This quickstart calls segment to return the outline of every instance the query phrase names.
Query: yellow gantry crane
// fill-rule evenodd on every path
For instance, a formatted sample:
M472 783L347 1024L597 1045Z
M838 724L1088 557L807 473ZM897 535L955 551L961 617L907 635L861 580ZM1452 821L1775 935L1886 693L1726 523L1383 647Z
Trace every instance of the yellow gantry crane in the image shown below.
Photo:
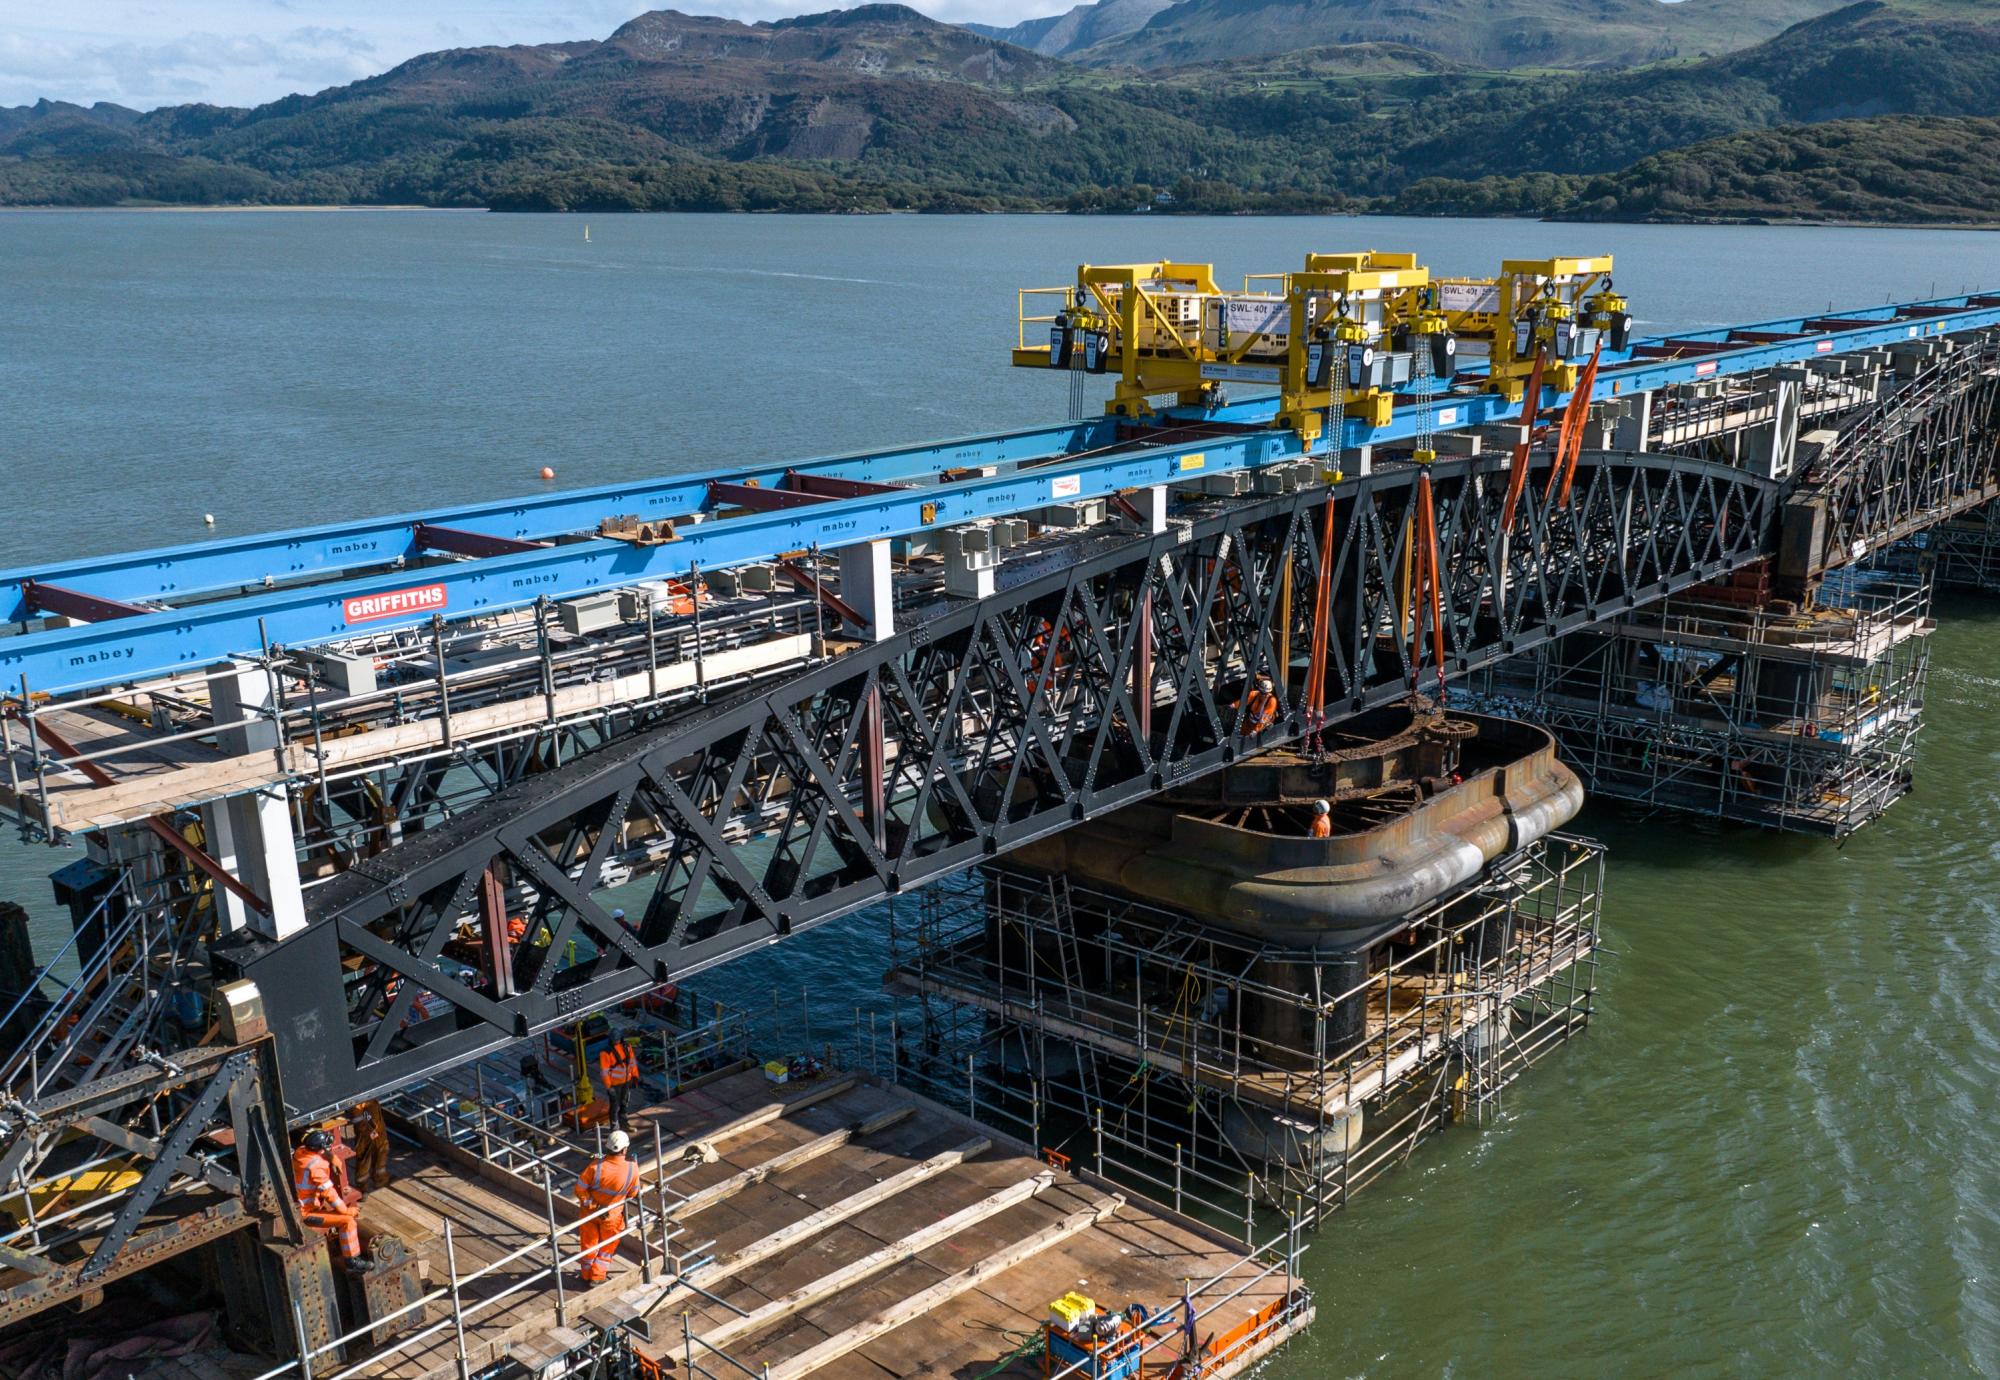
M1434 278L1412 253L1363 252L1307 255L1302 271L1247 276L1240 292L1220 288L1211 265L1173 262L1080 266L1073 286L1021 290L1015 366L1069 371L1073 414L1080 417L1089 376L1114 377L1107 413L1136 419L1168 406L1206 406L1226 383L1265 384L1279 393L1279 417L1311 450L1342 416L1386 426L1399 406L1419 408L1419 450L1429 450L1422 423L1438 396L1450 391L1491 390L1518 402L1539 356L1545 385L1568 392L1599 343L1612 352L1628 348L1632 319L1625 300L1613 290L1611 256L1506 260L1495 278ZM1461 345L1483 354L1487 372L1475 379L1458 373Z

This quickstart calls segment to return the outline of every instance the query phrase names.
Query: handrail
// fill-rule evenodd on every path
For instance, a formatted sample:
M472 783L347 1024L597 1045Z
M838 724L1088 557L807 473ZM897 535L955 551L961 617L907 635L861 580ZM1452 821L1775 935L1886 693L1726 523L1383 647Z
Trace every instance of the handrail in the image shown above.
M98 977L107 974L122 947L147 917L148 911L129 891L131 869L127 866L66 943L40 971L0 1024L4 1024L49 977L56 963L66 956L93 922L97 920L113 898L123 894L134 906L117 928L106 935L93 959L83 965L30 1033L24 1037L0 1069L0 1085L12 1089L24 1065L34 1068L40 1047L71 1012ZM33 1077L29 1096L38 1096L44 1083L38 1070ZM51 1054L59 1057L62 1051L51 1049ZM85 1028L80 1020L77 1029Z

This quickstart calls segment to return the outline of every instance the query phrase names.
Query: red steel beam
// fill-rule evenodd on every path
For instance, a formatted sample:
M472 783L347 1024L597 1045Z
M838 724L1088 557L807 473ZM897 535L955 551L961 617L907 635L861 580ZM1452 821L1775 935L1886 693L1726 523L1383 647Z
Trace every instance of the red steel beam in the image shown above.
M63 587L29 580L24 582L23 595L29 607L40 612L80 619L87 622L99 622L151 613L158 610Z
M162 841L180 853L194 866L261 914L268 916L273 912L270 903L247 887L208 853L188 840L161 815L145 819L146 826ZM72 759L80 757L79 751L36 715L32 720L34 730L62 757ZM63 764L77 770L98 786L114 785L114 779L95 762L72 760ZM48 803L45 799L42 803L46 820Z
M1656 345L1639 345L1632 352L1637 356L1651 358L1672 359L1687 355L1697 356L1742 349L1741 342L1728 341L1669 340Z
M419 548L478 558L508 555L547 548L549 543L479 533L419 522L414 529L415 543Z
M1782 343L1805 338L1807 333L1770 331L1742 330L1732 330L1729 334L1730 341L1757 344Z
M829 499L842 499L892 493L906 492L908 486L809 474L795 471L787 471L784 482L788 490Z
M1810 318L1802 322L1802 329L1808 333L1824 333L1841 332L1892 325L1902 317L1885 319L1851 319L1835 317Z
M838 616L855 627L866 628L870 621L824 586L809 572L792 562L787 561L778 563L778 572L800 589L813 595Z
M751 509L758 512L812 506L831 501L831 497L788 489L772 488L712 480L708 487L708 498L711 505Z

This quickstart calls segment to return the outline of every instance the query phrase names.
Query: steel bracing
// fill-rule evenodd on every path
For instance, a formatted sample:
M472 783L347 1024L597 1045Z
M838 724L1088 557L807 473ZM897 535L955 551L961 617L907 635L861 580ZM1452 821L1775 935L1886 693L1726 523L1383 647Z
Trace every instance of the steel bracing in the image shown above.
M288 1138L269 1039L234 1047L204 1046L167 1056L145 1049L129 1070L27 1102L10 1100L0 1118L7 1136L0 1176L21 1192L11 1225L0 1235L0 1268L20 1271L20 1278L0 1286L0 1328L223 1235L262 1222L268 1232L298 1242L304 1234L290 1187ZM87 1188L92 1170L107 1177L105 1188Z
M128 587L135 556L19 596L39 610L61 604L99 621L8 638L0 663L42 667L49 688L123 684L141 667L213 664L265 618L303 643L330 638L348 601L436 585L448 611L429 630L435 701L401 680L386 688L411 749L355 767L385 773L376 794L330 768L314 702L309 743L282 739L283 696L269 711L271 753L202 705L179 707L253 772L215 798L293 789L300 827L325 824L296 854L336 875L304 891L304 927L236 928L208 954L215 979L251 978L264 995L290 1124L423 1077L878 900L916 888L1340 718L1443 683L1763 561L1807 591L1825 571L1989 503L1996 488L1995 354L1985 335L2000 298L1791 323L1781 340L1685 339L1668 354L1606 372L1614 393L1592 446L1633 422L1641 450L1585 449L1565 480L1547 452L1469 454L1411 466L1377 452L1373 471L1331 483L1258 424L1074 454L1117 427L1061 428L1009 438L1012 473L933 473L937 464L993 458L967 443L817 465L809 479L858 486L850 496L715 515L663 547L608 540L537 546L577 514L433 516L420 539L461 557L413 575L322 532L302 581L146 612L162 595ZM652 594L622 680L559 685L548 647L549 604L516 588L550 573L558 593L633 585L695 570L791 555L816 528L834 545L958 524L1104 495L1125 513L1061 547L998 565L996 592L899 608L893 637L838 645L816 576L791 625L735 647L688 596L693 679L663 670ZM55 1164L54 1099L117 1098L153 1065L134 1052L155 1022L153 970L186 930L143 923L34 1024L35 1045L0 1071L15 1099L0 1131L0 1176L21 1184ZM536 714L497 670L486 738L455 740L443 618L472 621L533 602L541 652ZM1832 340L1861 361L1834 389L1800 383L1833 439L1807 447L1800 418L1755 382ZM25 726L31 779L9 779L12 798L51 798L44 770L82 757L47 738L25 685L5 753ZM204 1168L169 1132L121 1145L172 1166L140 1186L170 1208ZM1660 416L1625 410L1618 387L1666 390L1661 414L1699 443L1699 455L1654 449ZM183 1078L166 1090L167 1126L212 1124L222 1104ZM185 837L189 884L214 918L229 872ZM236 559L268 561L272 538L216 563L160 566L216 592ZM1262 732L1246 719L1245 690L1261 672L1278 685L1284 712ZM594 895L636 875L651 894L628 929ZM105 1269L124 1270L152 1228L138 1221ZM668 507L717 481L711 476L658 487ZM485 956L480 972L445 956L469 935ZM422 639L407 630L385 657L422 660ZM512 947L498 938L509 915L523 917L528 937ZM1762 461L1740 442L1760 426L1768 437ZM1455 424L1497 419L1485 401ZM225 1201L210 1216L248 1221ZM1143 512L1123 494L1162 498Z
M1289 663L1308 643L1325 505L1335 505L1326 701L1331 717L1358 711L1762 557L1777 519L1778 485L1740 470L1678 458L1605 452L1585 456L1567 505L1530 480L1510 530L1499 527L1507 476L1497 460L1469 459L1391 470L1264 501L1225 503L1147 540L1112 540L1095 554L847 655L776 689L691 715L525 781L409 843L356 865L314 893L310 929L283 942L244 937L217 953L220 969L252 978L313 1021L309 1031L276 1030L287 1055L287 1097L301 1114L405 1081L1063 828L1307 731L1306 690ZM528 897L530 932L548 931L488 982L458 981L437 964L457 918L478 910L487 881ZM642 922L625 931L590 896L635 826L666 839ZM1433 494L1445 667L1433 665L1431 613L1409 602L1404 568L1420 558L1416 504L1423 489ZM1284 682L1289 713L1263 735L1245 733L1241 690L1260 671ZM409 1021L418 989L442 999L445 1014ZM349 991L345 972L369 973Z
M1989 340L1945 355L1841 431L1837 439L1809 464L1794 503L1823 509L1827 520L1811 573L1861 559L1870 551L1925 530L1994 494L1994 435L2000 412L2000 350Z

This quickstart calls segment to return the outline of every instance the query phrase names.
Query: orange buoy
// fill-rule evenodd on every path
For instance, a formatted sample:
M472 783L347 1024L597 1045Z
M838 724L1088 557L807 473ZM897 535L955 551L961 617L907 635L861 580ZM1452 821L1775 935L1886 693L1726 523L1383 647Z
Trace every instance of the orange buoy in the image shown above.
M545 466L540 469L540 478L544 480L551 480L555 478L555 470L551 467Z

